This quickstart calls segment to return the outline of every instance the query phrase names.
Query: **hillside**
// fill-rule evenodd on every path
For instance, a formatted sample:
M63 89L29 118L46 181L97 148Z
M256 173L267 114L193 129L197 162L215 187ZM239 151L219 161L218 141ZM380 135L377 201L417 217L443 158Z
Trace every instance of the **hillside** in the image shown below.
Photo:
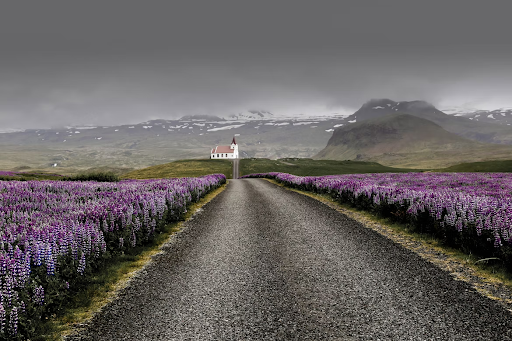
M30 171L41 170L70 174L93 168L101 167L135 169L166 163L176 160L209 157L210 150L217 145L228 144L236 134L241 157L275 158L288 157L311 157L324 148L335 127L341 120L337 117L326 117L311 119L297 118L263 119L259 120L240 116L234 120L227 120L216 117L196 116L186 116L178 120L155 120L134 124L125 124L114 126L80 127L66 127L50 129L29 130L0 134L0 147L2 151L0 161L0 170L12 170L21 167Z
M411 115L395 113L346 125L335 130L327 145L315 158L319 159L375 161L387 166L418 168L434 168L443 167L463 162L480 161L491 159L509 159L512 151L512 146L485 144L467 139L456 135L445 130L439 125L428 120Z
M512 160L502 160L498 161L492 161L480 162L464 163L436 170L438 172L512 172Z
M512 127L505 124L497 124L486 121L482 121L469 117L448 115L438 109L431 104L424 101L408 101L396 102L389 99L373 99L362 105L362 107L353 114L344 119L343 123L360 122L397 113L402 113L412 115L420 118L427 119L437 124L447 131L454 133L462 137L481 142L503 144L512 144Z
M512 107L503 107L498 109L490 110L474 109L470 108L458 107L453 107L451 108L442 109L443 112L450 115L459 116L472 120L482 122L504 125L512 125Z

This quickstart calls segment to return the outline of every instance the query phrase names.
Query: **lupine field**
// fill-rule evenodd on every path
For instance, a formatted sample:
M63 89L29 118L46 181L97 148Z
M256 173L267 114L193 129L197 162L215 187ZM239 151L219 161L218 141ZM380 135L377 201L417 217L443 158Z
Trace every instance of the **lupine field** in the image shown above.
M54 181L0 181L0 340L26 339L33 335L37 323L51 314L86 281L89 276L112 256L150 241L165 224L180 219L185 212L188 204L197 200L211 190L226 182L222 173L195 178L183 178L148 180L128 180L115 183Z
M336 200L377 214L408 225L412 230L433 235L447 244L484 257L499 257L508 268L512 270L512 173L399 173L358 174L310 177L301 177L284 173L250 174L244 177L261 177L272 178L290 187L331 195Z

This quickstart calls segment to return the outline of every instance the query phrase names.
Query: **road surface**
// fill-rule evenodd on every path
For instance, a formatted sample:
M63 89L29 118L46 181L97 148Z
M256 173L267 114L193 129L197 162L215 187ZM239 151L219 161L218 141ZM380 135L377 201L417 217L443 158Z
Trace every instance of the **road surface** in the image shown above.
M71 340L363 340L511 340L512 315L493 301L482 296L464 282L456 281L449 275L407 250L316 200L274 185L262 179L239 179L230 181L228 188L202 208L165 249L120 295L119 299L110 304L92 320L89 327Z
M239 159L237 158L238 159L233 159L233 179L238 179L239 175Z

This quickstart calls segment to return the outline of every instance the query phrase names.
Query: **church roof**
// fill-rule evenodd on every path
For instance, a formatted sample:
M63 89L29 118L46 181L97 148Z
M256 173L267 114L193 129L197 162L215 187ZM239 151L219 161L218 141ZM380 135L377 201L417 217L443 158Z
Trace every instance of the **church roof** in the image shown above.
M210 153L234 153L234 149L230 149L232 148L229 146L217 146L216 148L212 149L212 152Z

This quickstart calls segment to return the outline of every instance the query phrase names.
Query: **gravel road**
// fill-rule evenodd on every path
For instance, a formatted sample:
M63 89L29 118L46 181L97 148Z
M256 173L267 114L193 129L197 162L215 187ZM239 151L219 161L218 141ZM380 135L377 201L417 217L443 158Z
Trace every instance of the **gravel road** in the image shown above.
M227 188L195 215L144 271L121 292L119 299L110 304L90 322L87 328L69 340L418 340L512 340L512 315L499 305L479 294L464 282L456 281L449 275L407 250L316 200L282 188L261 179L232 179Z

